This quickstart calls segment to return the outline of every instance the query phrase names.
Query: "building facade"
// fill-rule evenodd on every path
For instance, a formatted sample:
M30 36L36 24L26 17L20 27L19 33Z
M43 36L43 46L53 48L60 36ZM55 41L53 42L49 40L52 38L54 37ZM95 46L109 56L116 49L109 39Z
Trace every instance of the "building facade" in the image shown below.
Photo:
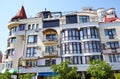
M119 37L120 31L119 33L120 25L120 20L117 16L114 8L109 8L111 9L106 10L102 8L96 10L89 7L87 8L83 8L81 12L72 12L65 14L61 12L55 12L45 11L47 10L37 13L37 15L33 18L27 18L24 7L22 6L20 10L18 12L11 20L8 25L9 33L7 50L5 59L3 61L5 62L6 68L11 69L17 69L19 74L30 73L35 73L37 79L47 79L51 77L49 76L53 76L56 75L51 73L53 72L50 67L53 64L58 64L62 61L70 61L70 65L74 67L74 65L78 67L78 73L80 73L81 74L83 78L87 78L86 71L87 67L88 67L91 60L92 59L104 59L104 60L112 65L112 69L116 71L120 70L120 35Z

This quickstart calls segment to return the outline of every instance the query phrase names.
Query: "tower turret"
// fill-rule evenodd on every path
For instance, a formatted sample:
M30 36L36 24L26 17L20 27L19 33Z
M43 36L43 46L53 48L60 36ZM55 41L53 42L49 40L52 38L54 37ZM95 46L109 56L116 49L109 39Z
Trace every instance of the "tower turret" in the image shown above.
M21 19L26 19L27 18L26 13L23 5L21 8L14 17L12 17L11 21L13 21Z

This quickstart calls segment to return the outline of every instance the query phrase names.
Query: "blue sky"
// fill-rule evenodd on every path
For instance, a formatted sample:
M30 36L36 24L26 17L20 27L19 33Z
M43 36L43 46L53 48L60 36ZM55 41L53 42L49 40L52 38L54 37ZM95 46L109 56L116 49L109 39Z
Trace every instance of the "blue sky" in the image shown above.
M7 27L8 24L11 18L15 15L22 5L24 5L27 15L27 17L33 17L37 14L35 13L42 11L46 8L47 10L54 11L60 11L64 12L73 11L81 11L81 8L86 7L93 7L94 9L101 8L106 8L104 9L113 8L111 7L116 8L117 13L120 18L120 0L4 0L0 1L0 30L1 28L0 35L0 50L4 53L6 51L7 41L8 36L9 32L8 28Z

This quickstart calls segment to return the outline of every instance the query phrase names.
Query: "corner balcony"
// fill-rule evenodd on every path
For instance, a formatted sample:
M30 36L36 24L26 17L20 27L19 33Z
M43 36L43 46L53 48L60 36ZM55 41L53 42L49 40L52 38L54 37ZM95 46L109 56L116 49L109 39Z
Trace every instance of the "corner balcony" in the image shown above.
M54 38L56 39L43 39L43 43L46 45L51 44L57 44L58 42L58 38Z
M58 57L58 51L56 50L52 52L44 52L44 56L45 58Z

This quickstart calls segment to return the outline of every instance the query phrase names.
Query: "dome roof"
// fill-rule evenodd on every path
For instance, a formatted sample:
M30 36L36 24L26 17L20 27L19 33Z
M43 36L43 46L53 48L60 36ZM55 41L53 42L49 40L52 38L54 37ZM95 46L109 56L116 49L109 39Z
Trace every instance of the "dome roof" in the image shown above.
M26 19L27 18L26 13L23 5L21 8L17 13L11 20L12 21L15 19Z

